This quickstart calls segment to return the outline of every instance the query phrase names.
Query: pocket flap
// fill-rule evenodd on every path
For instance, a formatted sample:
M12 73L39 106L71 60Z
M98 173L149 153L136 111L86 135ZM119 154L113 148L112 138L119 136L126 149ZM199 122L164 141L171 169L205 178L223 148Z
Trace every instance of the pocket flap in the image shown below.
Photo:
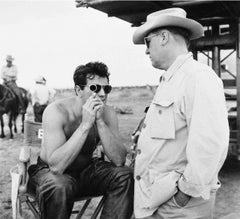
M154 105L155 104L163 107L167 107L171 106L174 102L173 100L166 100L162 99L164 100L153 100Z
M175 139L175 129L174 110L174 102L172 99L166 100L161 99L161 100L156 101L155 99L153 102L153 106L151 110L151 118L149 119L150 127L150 135L152 138L159 139Z

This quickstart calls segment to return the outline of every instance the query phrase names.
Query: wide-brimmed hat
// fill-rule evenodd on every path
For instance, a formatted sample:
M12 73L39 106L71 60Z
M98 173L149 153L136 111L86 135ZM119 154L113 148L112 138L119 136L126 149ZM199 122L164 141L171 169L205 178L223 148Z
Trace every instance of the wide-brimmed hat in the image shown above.
M46 79L42 76L40 75L36 77L35 82L38 83L45 83L46 81Z
M11 55L7 55L6 58L7 61L13 61L14 59Z
M142 25L134 32L133 37L133 43L136 44L144 44L144 37L153 30L158 28L170 26L174 26L183 28L189 30L190 34L190 40L195 39L200 37L204 35L204 31L202 25L196 21L188 18L186 18L186 11L181 8L168 8L170 9L166 9L158 11L157 11L148 15L147 18L146 22Z

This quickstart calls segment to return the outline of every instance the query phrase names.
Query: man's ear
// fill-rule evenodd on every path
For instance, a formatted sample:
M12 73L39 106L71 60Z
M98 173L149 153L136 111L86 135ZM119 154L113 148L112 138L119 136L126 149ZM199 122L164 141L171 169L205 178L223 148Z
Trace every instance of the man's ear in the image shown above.
M79 85L75 85L74 89L75 91L76 96L82 95L81 94L81 90L82 91Z
M170 35L169 31L165 30L163 30L161 34L162 38L162 45L166 45L169 40L169 33Z

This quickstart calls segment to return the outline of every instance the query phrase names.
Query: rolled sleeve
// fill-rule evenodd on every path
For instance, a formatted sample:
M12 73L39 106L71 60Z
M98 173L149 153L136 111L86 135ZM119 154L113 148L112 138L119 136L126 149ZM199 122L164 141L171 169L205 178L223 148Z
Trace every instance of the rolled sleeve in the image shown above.
M14 66L14 70L13 70L15 73L15 80L19 79L18 78L18 70L16 66Z
M199 72L194 81L190 81L191 85L187 86L187 90L186 94L185 103L187 107L187 111L186 115L189 135L186 150L187 164L182 176L178 182L178 186L181 191L193 197L202 197L205 199L209 199L211 190L217 183L217 175L226 157L228 149L229 133L226 104L223 89L222 83L218 77L214 75L216 73L207 71L209 72Z

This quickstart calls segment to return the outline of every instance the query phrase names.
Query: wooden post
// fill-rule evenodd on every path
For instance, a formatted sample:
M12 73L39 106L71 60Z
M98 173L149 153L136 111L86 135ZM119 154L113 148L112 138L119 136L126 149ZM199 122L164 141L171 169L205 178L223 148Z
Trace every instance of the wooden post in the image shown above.
M220 73L221 75L220 68L220 50L218 46L216 45L213 46L212 55L212 67L219 77L221 76ZM212 31L213 37L219 37L219 25L213 25L212 27Z
M240 18L238 18L238 33L237 31L238 36L236 46L236 73L237 77L236 81L237 93L237 154L238 152L237 156L240 161Z
M220 68L220 50L218 46L214 46L213 49L213 56L212 63L212 67L219 77L221 76L220 73L221 75Z
M196 60L198 60L198 51L195 49L192 50L193 56L193 58Z

